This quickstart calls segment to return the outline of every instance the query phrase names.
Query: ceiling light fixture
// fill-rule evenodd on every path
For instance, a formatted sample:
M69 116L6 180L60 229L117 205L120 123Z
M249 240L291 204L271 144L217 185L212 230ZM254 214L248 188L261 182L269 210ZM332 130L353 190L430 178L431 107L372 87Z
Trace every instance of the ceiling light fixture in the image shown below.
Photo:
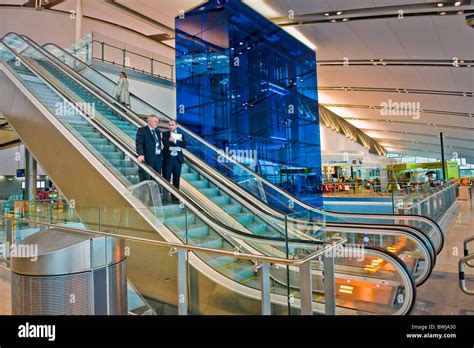
M437 3L436 6L439 7L443 7L444 5L444 3Z
M462 4L462 1L456 1L454 4L454 6L458 7L459 6Z
M340 11L339 11L335 14L340 15L344 12Z

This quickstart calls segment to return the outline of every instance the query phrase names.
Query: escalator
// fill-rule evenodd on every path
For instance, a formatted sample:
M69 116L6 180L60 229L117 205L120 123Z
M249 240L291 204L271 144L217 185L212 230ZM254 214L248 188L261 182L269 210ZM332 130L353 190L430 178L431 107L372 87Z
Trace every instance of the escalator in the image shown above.
M1 72L0 81L3 93L0 97L0 108L27 147L67 198L76 202L77 211L89 229L102 225L109 232L183 243L231 251L245 243L253 253L263 249L266 254L280 256L287 243L291 257L302 251L309 252L322 245L323 241L296 239L285 239L246 233L223 224L196 204L190 196L173 188L169 183L144 165L136 163L136 155L128 150L127 144L118 134L125 131L115 125L117 133L111 132L101 115L92 115L86 107L64 112L58 106L74 103L75 94L52 76L46 76L39 69L49 64L33 47L23 47L19 52L0 44ZM337 285L353 281L354 295L337 298L338 313L399 314L409 313L415 300L415 287L413 278L403 262L395 256L381 249L367 247L361 259L336 259L336 279ZM234 258L215 258L204 252L189 255L189 264L199 273L195 281L200 289L206 289L206 295L199 298L200 314L227 313L260 313L259 269L252 263ZM176 305L176 284L168 280L175 278L176 266L167 252L154 252L132 244L129 260L129 274L135 286L148 298L155 298ZM281 270L274 269L272 273L272 301L276 307L275 313L286 314L288 288L298 296L298 288L291 283L298 272L291 270L289 279L281 278ZM315 293L314 311L323 313L321 271L315 263L313 275ZM137 176L139 168L147 172L155 180L140 183ZM175 196L182 204L167 204L166 196ZM367 264L375 264L381 271L375 272L366 269ZM236 301L231 311L222 304L223 299L227 303ZM369 290L374 297L362 297ZM297 309L299 303L296 299L291 305Z
M256 199L265 202L273 208L269 214L280 215L277 213L296 214L308 211L309 212L319 213L324 216L326 220L336 223L340 221L346 222L384 224L392 225L409 224L429 236L436 248L436 254L441 251L444 242L444 238L441 228L433 220L423 216L417 216L374 214L344 213L328 211L314 207L298 199L267 180L243 165L226 157L227 155L184 127L180 126L180 130L185 134L189 144L186 156L188 161L195 161L211 165L214 170L210 173L246 196L249 200ZM71 68L71 73L84 78L91 83L102 93L113 96L117 84L107 78L60 48L53 44L48 44L43 47L61 61L66 66ZM166 121L171 118L159 110L151 106L136 96L131 95L132 105L133 110L125 110L131 115L136 114L145 115L156 114ZM222 164L217 160L222 157L229 160ZM196 179L194 168L190 168L192 175Z
M186 152L186 163L183 167L184 190L200 202L207 202L205 208L214 213L218 219L226 219L232 227L246 230L258 235L275 236L282 233L282 229L277 227L284 225L285 215L275 211L263 202L255 204L256 196L250 196L250 192L259 192L241 185L237 188L235 183L217 171L209 170L209 166L191 152ZM398 229L405 230L401 233L391 225L361 224L344 224L332 221L325 229L318 224L305 235L306 238L318 238L323 236L327 238L334 235L346 237L358 235L357 239L352 238L354 243L379 246L389 248L401 256L410 258L411 267L418 285L427 280L435 263L436 255L431 241L416 228L412 226L403 226ZM89 100L94 86L89 86L71 78L77 71L113 95L115 84L83 63L53 45L49 44L44 47L73 69L68 76L63 68L56 66L49 62L47 68L55 77L75 90L79 96L79 100ZM144 124L137 115L128 110L123 110L128 114L121 119L104 109L100 101L101 113L106 115L107 119L118 125L129 138L127 143L133 148L134 131L129 128ZM288 215L291 225L299 227L292 229L298 231L302 225L310 225L303 222L308 221L314 227L314 219L331 213L312 209ZM138 113L146 114L160 113L132 95L132 104ZM208 146L205 141L184 130L192 135L186 140L195 145L190 148L208 148L213 151L212 146ZM392 238L379 238L380 231L385 229L392 229ZM252 174L250 170L240 167L236 169ZM109 107L115 102L108 95ZM99 90L98 94L106 94L104 90ZM34 45L32 41L25 38L29 44ZM129 122L125 128L124 123L128 118ZM364 221L367 217L361 216L360 220ZM215 155L221 155L220 152L215 151ZM202 154L202 150L193 150ZM255 174L255 179L261 179ZM229 172L229 165L225 169ZM392 221L395 217L389 216ZM369 239L369 244L364 240ZM337 217L338 213L332 213ZM371 234L372 238L366 236Z
M209 169L201 162L192 157L183 168L184 191L189 192L192 197L203 205L206 210L212 212L217 219L226 221L226 225L258 235L276 237L285 233L282 227L283 221L256 209L254 200L245 202L245 197L237 195L233 191L225 192L221 184L212 178ZM383 237L379 237L384 227L368 226L370 225L356 227L339 226L327 230L317 224L315 230L303 235L299 232L301 222L292 223L291 231L295 232L299 238L311 239L354 236L359 235L359 241L364 239L367 234L375 235L372 245L389 248L407 262L418 286L427 280L434 266L436 256L429 240L416 230L406 231L396 231L392 229L392 233ZM135 119L129 119L126 114L121 120L112 110L113 105L109 103L109 109L98 99L95 103L99 114L106 116L102 118L109 130L118 124L117 135L126 140L132 152L134 132L130 127L138 127L137 123L141 122L135 114ZM49 61L39 60L38 64L63 84L59 87L72 89L77 97L77 101L97 100L91 91ZM7 38L5 41L19 50L24 43L14 35L11 41ZM30 45L35 44L25 38ZM356 239L352 242L360 244ZM129 123L123 122L128 118Z

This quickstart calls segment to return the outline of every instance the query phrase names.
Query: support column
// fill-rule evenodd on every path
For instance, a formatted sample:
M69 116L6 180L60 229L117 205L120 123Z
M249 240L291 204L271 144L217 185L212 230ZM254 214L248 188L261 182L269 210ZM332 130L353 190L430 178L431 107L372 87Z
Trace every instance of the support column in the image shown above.
M444 141L443 134L444 133L440 132L440 138L441 156L441 160L443 177L443 181L446 181L447 179L445 162L444 145Z
M37 162L25 146L25 198L30 204L30 205L36 201L37 185Z
M76 0L76 15L75 22L76 26L75 35L75 42L79 41L82 37L82 33L83 15L83 4L82 0Z

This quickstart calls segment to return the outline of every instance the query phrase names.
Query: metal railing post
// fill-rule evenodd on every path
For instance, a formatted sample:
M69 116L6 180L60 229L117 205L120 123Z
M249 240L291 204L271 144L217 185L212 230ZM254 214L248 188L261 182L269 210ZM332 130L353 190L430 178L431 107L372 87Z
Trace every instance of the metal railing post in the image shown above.
M271 292L270 273L270 263L266 262L265 261L262 265L261 270L261 285L262 307L262 315L271 315L271 295L270 290Z
M334 259L332 254L332 250L325 254L322 259L323 263L324 277L323 281L324 285L325 305L325 311L326 315L336 315L335 285L334 268Z
M187 285L187 265L186 261L187 251L180 248L177 253L178 271L178 315L187 315L188 313Z
M13 241L13 220L8 218L7 218L5 222L6 232L6 240L9 246L10 245L11 245Z
M312 279L311 266L311 262L306 262L299 266L300 286L301 313L301 315L313 315L312 303L313 303Z
M466 284L464 269L465 269L465 264L469 261L473 259L474 259L474 254L471 254L471 255L461 258L458 264L459 276L459 283L461 290L465 293L469 295L474 295L474 291L472 290L467 289Z

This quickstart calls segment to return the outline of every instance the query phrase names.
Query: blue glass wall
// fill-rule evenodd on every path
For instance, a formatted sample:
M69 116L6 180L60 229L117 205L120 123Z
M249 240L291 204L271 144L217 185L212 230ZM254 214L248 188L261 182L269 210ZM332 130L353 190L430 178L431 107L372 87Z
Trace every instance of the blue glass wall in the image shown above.
M256 154L257 161L240 160L260 174L298 197L319 204L321 195L321 164L315 52L238 0L212 1L201 7L195 9L176 19L177 112L178 122L187 126L223 151L246 151Z

